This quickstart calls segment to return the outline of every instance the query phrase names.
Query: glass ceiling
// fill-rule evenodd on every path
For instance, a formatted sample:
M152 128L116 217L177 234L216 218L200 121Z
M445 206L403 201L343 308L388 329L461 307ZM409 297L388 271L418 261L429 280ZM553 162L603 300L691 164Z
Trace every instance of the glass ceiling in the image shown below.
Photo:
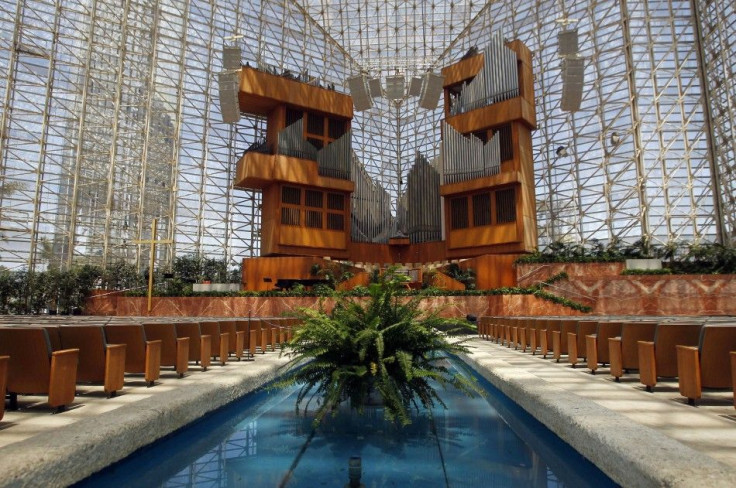
M149 248L135 241L149 238L153 217L159 220L159 235L173 243L159 246L158 264L166 266L175 255L198 253L238 263L243 256L259 255L259 193L231 189L234 167L242 152L265 133L265 120L247 115L234 125L222 123L216 77L222 69L222 45L235 43L243 49L243 63L264 63L278 70L305 71L345 92L347 77L362 72L381 77L435 71L459 59L471 46L484 47L495 30L509 39L520 39L533 51L538 125L533 144L540 245L561 239L575 242L647 239L655 243L706 241L732 242L736 223L736 5L710 0L499 0L490 2L235 0L0 0L0 266L36 268L127 260L145 267ZM437 156L442 111L420 109L411 97L397 107L379 99L372 109L355 114L352 145L365 169L396 201L418 150L431 160ZM580 111L571 114L560 109L562 86L557 42L563 19L572 19L580 34L580 55L585 59L585 89Z

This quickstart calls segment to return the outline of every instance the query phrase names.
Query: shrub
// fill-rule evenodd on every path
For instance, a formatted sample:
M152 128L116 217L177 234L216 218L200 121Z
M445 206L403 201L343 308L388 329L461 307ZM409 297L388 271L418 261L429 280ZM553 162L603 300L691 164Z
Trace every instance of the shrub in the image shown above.
M418 309L419 297L406 301L400 292L407 278L389 270L380 277L380 282L369 285L369 300L355 300L343 294L338 294L332 312L328 313L321 309L304 308L299 311L299 317L303 322L288 345L288 354L291 358L285 376L276 386L302 385L296 400L298 408L305 399L320 395L322 399L315 413L315 425L344 401L348 401L351 408L361 412L372 395L378 395L383 402L385 418L403 425L410 423L409 409L418 403L428 409L436 404L445 405L437 394L435 385L452 386L469 395L480 394L482 390L469 378L449 371L442 361L443 355L468 351L462 342L450 342L440 329L456 329L459 322L438 317L437 312L425 314Z

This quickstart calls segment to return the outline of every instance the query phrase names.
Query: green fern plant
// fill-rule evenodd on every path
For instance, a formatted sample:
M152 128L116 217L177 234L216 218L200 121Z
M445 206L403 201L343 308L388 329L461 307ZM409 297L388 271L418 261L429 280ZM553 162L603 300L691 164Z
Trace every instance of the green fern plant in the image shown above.
M314 399L318 399L314 420L315 426L342 402L347 401L352 409L362 413L365 405L379 399L383 404L385 418L401 425L410 424L410 409L421 405L428 409L436 404L446 406L437 393L437 388L454 387L469 395L483 394L475 381L445 368L442 358L448 354L467 352L467 346L461 341L450 342L442 329L463 327L461 321L441 318L437 312L425 313L419 309L420 297L409 299L401 293L408 278L389 270L370 286L367 299L338 295L332 311L328 313L321 309L300 309L302 322L288 345L286 354L291 357L285 374L275 387L284 387L296 384L301 385L296 401L297 411L305 401L305 413Z

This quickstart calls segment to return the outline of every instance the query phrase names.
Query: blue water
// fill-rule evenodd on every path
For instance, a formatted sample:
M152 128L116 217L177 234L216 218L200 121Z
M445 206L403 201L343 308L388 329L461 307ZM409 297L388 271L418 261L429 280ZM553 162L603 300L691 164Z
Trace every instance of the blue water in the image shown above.
M431 417L426 411L414 412L411 425L401 428L385 422L381 407L367 407L363 417L345 408L326 418L316 430L312 428L311 419L295 412L296 390L261 390L142 450L80 483L78 487L286 487L290 488L343 487L348 483L348 462L351 456L360 456L362 464L362 483L366 488L409 487L596 487L616 486L604 474L460 361L453 361L454 366L467 374L475 375L490 394L487 398L469 398L451 389L441 395L449 409L436 406Z

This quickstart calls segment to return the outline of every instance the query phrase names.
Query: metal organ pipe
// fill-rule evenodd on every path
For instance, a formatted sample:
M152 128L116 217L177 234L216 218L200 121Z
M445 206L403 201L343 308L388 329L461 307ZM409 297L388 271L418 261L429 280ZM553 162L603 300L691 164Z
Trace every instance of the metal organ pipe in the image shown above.
M407 216L407 230L411 243L417 243L441 240L441 202L439 190L440 184L440 175L436 168L431 165L425 156L417 152L415 162L407 176L407 192L406 196Z
M375 183L357 157L355 153L351 153L351 170L355 184L355 189L351 198L351 214L352 218L351 233L352 240L358 242L364 242L387 243L393 223L393 217L390 211L390 198L388 194L379 184Z
M303 119L299 119L279 132L278 137L278 153L289 156L312 160L317 160L318 154L318 150L309 142L303 138Z
M492 35L490 44L484 50L484 63L482 68L473 80L463 85L455 103L451 107L451 115L455 115L519 96L519 87L517 61L516 53L506 46L500 30Z
M319 175L329 177L350 180L351 168L351 132L348 131L340 137L317 152L318 170Z
M450 125L445 122L443 126L444 137L442 143L441 150L442 154L444 183L454 183L486 176L491 176L499 173L501 160L500 141L500 133L498 132L485 144L479 139L471 134L468 138L457 131Z

